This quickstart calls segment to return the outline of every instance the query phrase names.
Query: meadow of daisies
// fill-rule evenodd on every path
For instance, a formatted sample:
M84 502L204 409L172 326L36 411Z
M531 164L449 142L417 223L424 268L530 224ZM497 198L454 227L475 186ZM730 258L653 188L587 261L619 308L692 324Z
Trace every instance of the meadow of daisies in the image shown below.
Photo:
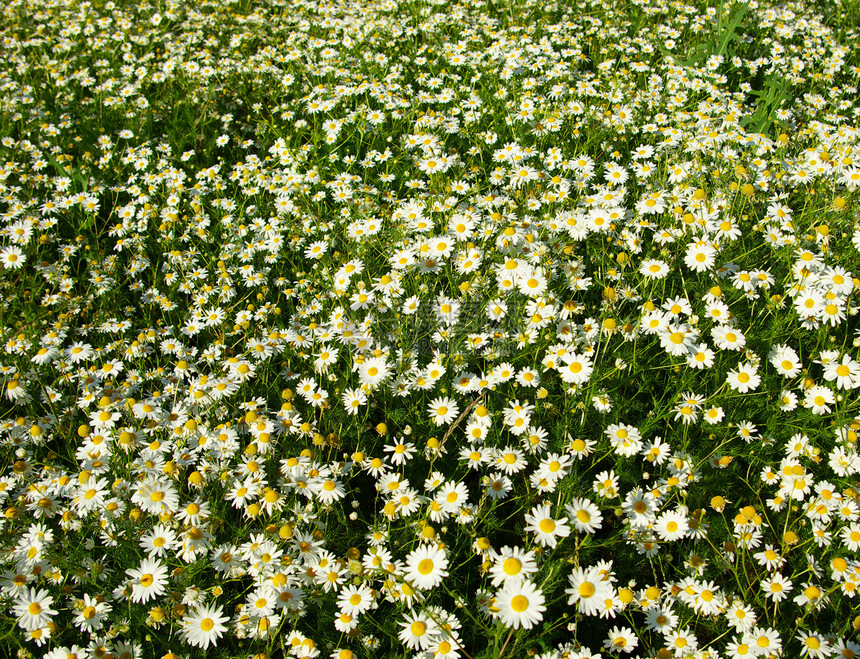
M367 657L580 659L587 657L860 657L860 403L860 305L860 118L857 6L847 3L457 0L209 1L10 0L0 18L0 397L0 655L27 658Z

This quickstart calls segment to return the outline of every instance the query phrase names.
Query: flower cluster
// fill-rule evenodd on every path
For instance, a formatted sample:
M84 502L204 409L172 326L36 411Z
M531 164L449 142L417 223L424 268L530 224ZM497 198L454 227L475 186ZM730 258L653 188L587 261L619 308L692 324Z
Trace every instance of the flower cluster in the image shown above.
M0 633L42 656L178 657L201 652L344 659L381 653L439 659L487 656L850 657L857 655L860 516L858 305L860 145L853 29L794 5L759 2L712 7L684 3L512 3L506 9L478 0L235 3L89 3L11 0L0 50L0 288L8 304L0 319L0 569Z

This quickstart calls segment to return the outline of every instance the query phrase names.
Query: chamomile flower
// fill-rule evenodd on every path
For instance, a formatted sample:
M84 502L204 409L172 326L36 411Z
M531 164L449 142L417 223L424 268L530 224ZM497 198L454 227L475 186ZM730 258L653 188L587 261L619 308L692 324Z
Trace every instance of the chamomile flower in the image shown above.
M132 589L131 600L136 603L145 603L166 592L168 573L167 567L156 559L147 558L142 561L139 568L126 570Z
M577 531L589 534L593 534L602 527L603 518L599 508L590 500L586 498L575 498L565 505L565 512Z
M416 588L428 590L436 587L448 574L448 559L445 551L436 546L423 545L412 551L407 557L405 568L404 578Z
M80 602L81 608L77 609L75 616L74 623L77 628L84 632L94 632L100 630L104 625L107 614L111 612L113 606L101 600L84 593L83 600Z
M21 249L15 245L10 245L0 249L0 261L5 269L14 270L20 269L26 263L26 257Z
M585 568L575 568L568 578L569 586L564 592L569 595L568 605L576 605L578 613L594 616L599 614L604 600L613 597L614 590L610 582L604 579L602 572L598 567Z
M398 637L409 649L416 650L428 650L440 633L438 625L428 616L422 612L415 613L407 613L404 620L398 624L401 628Z
M527 552L518 547L511 547L505 546L500 549L491 569L492 585L498 587L510 581L522 581L538 570L533 552Z
M515 629L523 628L530 629L543 618L543 613L546 609L544 596L541 590L529 581L520 581L512 580L506 582L504 588L496 595L496 606L499 610L498 615L506 626Z
M777 572L775 572L765 579L761 581L760 586L766 597L772 601L779 602L787 598L793 587L792 582L786 577Z
M762 377L758 375L757 368L754 364L748 363L744 363L739 365L736 369L729 371L726 381L731 389L740 393L746 393L750 391L754 391L759 385Z
M341 611L356 617L366 612L374 605L375 601L372 590L366 585L353 585L351 584L344 587L340 592L338 599L338 606Z
M656 259L647 259L640 265L640 273L648 279L653 279L657 280L665 278L669 274L670 270L668 264L664 261Z
M52 608L53 599L48 591L43 591L31 588L22 592L16 597L13 609L13 614L17 619L19 627L25 630L34 630L44 627L58 612Z
M459 407L456 401L447 397L438 397L433 400L428 407L430 418L436 426L440 426L448 424L454 421L459 413Z
M185 616L182 621L182 631L186 642L193 646L206 650L210 645L216 646L218 641L227 630L225 623L230 619L223 615L223 610L221 606L203 605L196 608L190 614Z
M139 544L147 553L150 558L158 558L162 557L170 551L178 547L179 543L175 531L169 527L161 524L156 524L153 528L142 536Z
M655 528L657 535L664 541L669 542L683 538L686 534L689 528L687 516L678 511L666 511L657 518Z
M631 653L638 647L639 641L632 629L625 627L619 627L615 626L609 632L608 638L605 640L603 645L605 649L611 652L624 653Z

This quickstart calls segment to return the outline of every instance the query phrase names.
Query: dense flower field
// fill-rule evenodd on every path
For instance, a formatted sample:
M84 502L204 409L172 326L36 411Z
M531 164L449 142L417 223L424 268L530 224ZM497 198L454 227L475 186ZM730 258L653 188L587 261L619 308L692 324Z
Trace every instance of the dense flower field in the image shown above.
M66 658L286 657L559 658L613 657L860 657L859 304L860 249L857 7L820 4L461 0L209 1L9 0L0 18L0 329L0 643L4 656Z

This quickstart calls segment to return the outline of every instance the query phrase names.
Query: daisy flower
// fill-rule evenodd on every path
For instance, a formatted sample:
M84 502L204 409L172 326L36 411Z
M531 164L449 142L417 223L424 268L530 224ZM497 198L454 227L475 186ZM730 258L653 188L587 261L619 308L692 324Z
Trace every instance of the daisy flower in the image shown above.
M678 624L679 620L678 615L667 605L662 605L658 604L648 608L645 612L645 619L646 625L650 631L663 633L664 636L670 634Z
M494 500L500 500L506 498L511 491L512 483L510 479L502 473L497 472L488 476L487 496Z
M406 614L404 621L398 623L401 629L398 635L399 639L409 648L415 650L425 650L429 649L438 636L440 631L436 623L423 612L412 614Z
M581 355L571 352L567 352L561 358L562 364L559 365L558 370L563 381L569 384L579 385L588 381L593 371L592 361L585 355Z
M252 592L248 594L246 601L246 610L251 612L251 614L258 617L262 617L270 615L274 612L278 600L277 595L273 587L268 584L256 587Z
M111 612L112 606L106 602L100 602L97 598L84 594L81 603L83 607L76 612L74 623L80 630L88 632L100 630L103 626L106 615Z
M760 586L768 599L779 602L785 599L793 588L793 584L790 580L779 573L774 573L766 579L762 580Z
M577 568L568 577L570 587L564 590L569 595L568 604L577 606L578 612L584 615L598 615L605 600L612 597L614 592L610 582L603 579L602 571L595 566L587 569Z
M496 597L496 606L499 610L499 616L507 627L530 629L543 618L543 613L546 609L544 596L541 590L528 581L509 581Z
M525 530L530 533L534 533L538 544L542 547L555 547L558 542L558 538L565 538L570 535L570 528L565 520L556 520L551 517L549 512L550 508L548 503L533 507L530 515L525 516L526 522L526 526Z
M390 368L384 356L382 357L376 357L365 359L363 363L358 366L359 376L362 385L366 385L372 389L385 379L390 374Z
M835 381L838 389L852 389L857 388L860 383L860 365L847 354L842 357L841 362L834 360L828 363L825 367L823 376L825 380L830 382Z
M751 648L755 648L756 653L760 656L766 657L771 655L778 656L782 648L782 642L779 634L776 630L768 628L761 628L759 627L748 633L749 644Z
M644 261L640 267L640 273L648 279L661 279L669 275L670 269L667 263L661 260L653 259L648 259Z
M230 619L223 615L223 609L219 606L202 605L196 608L193 613L183 618L183 632L186 641L191 645L206 650L210 645L216 646L219 639L228 628L223 624Z
M716 251L713 246L705 241L700 240L688 245L685 255L684 261L688 268L696 272L702 272L706 271L714 265L716 257Z
M794 410L798 404L798 398L796 394L789 390L783 390L780 395L779 404L780 410L788 412Z
M460 508L468 502L468 488L462 483L455 483L449 482L442 485L435 498L439 503L443 511L452 514L457 513Z
M601 528L603 519L602 514L599 509L593 502L586 498L575 498L565 505L565 510L569 518L574 524L576 531L592 534Z
M615 626L610 631L608 637L604 642L604 648L611 652L628 653L633 652L638 645L639 641L632 629L625 627L620 627Z
M621 423L623 424L611 424L604 432L609 438L611 444L616 453L620 455L629 457L639 452L642 447L641 435L637 428Z
M439 585L444 577L448 576L448 559L444 550L437 547L423 545L413 551L407 556L404 577L408 581L415 587L421 589L432 589Z
M731 327L721 325L712 329L711 334L716 346L722 350L730 350L739 351L745 346L746 342L745 335L740 331Z
M147 553L150 558L157 557L161 557L179 545L175 531L169 527L161 524L157 524L142 537L139 544Z
M357 586L351 584L344 587L340 592L338 599L338 606L341 611L356 617L369 610L373 605L375 601L372 590L364 584Z
M738 368L728 372L726 381L731 389L740 393L745 393L755 390L761 382L761 378L757 373L757 367L748 363L738 365Z
M778 344L771 349L769 356L769 361L779 374L788 378L792 378L798 375L802 369L802 364L797 354L793 348L783 344Z
M688 522L685 515L677 511L666 511L657 518L655 530L660 539L664 541L669 542L682 538L685 536L689 528Z
M29 591L25 590L17 597L13 609L13 613L18 620L18 626L25 630L35 630L46 626L58 612L51 608L53 604L53 599L48 591L39 591L35 588L30 588Z
M830 643L826 638L814 633L804 632L800 632L795 638L799 641L802 647L802 651L804 655L813 659L828 657L832 655L833 653ZM842 656L848 656L843 653Z
M521 581L538 570L534 554L517 547L503 546L499 552L498 556L490 570L493 586L498 587L511 581Z
M511 475L519 472L526 468L527 462L522 451L509 445L501 449L497 449L495 457L496 466L500 469L507 475Z
M453 399L446 397L440 397L433 400L428 407L428 411L431 419L436 426L440 426L452 423L459 413L459 408L457 403Z
M132 601L136 603L145 603L166 592L166 588L168 573L167 567L162 564L159 560L148 558L142 561L139 568L126 570L132 586Z
M21 249L13 244L0 250L0 263L2 263L5 269L18 269L22 267L26 261L26 257Z
M706 369L712 367L714 362L715 354L706 343L691 345L690 350L686 356L686 361L689 366L696 369Z
M367 395L360 389L354 388L356 389L346 389L342 395L342 401L347 414L352 415L356 415L361 407L363 405L367 403Z
M740 633L746 632L754 628L757 620L757 616L754 610L750 606L739 599L735 599L728 608L725 615L729 623Z
M813 414L818 415L827 414L831 412L830 406L836 402L835 396L831 390L823 386L815 385L806 391L803 403L804 407L811 410Z

